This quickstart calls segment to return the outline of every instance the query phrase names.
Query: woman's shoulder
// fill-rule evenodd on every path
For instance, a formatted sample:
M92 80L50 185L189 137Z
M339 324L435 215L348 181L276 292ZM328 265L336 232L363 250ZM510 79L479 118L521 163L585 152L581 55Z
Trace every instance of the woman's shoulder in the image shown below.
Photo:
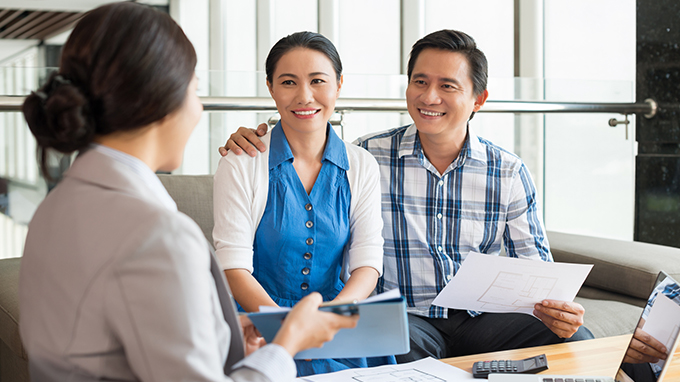
M186 254L203 250L208 251L207 240L200 228L191 218L182 212L170 210L161 206L155 206L147 204L138 206L142 210L135 221L130 221L130 230L129 240L124 246L130 249L118 254L118 263L122 264L132 259L143 257L156 257L165 259L184 267L196 261Z
M84 276L96 274L100 270L111 266L115 268L136 256L145 256L150 248L156 249L157 256L169 256L176 248L186 245L196 248L205 240L201 230L188 216L133 194L103 188L66 178L62 182L40 206L31 224L29 257L35 257L42 264L62 263L69 259L82 265L79 269Z
M237 179L247 180L255 178L257 174L261 173L263 169L268 169L271 132L269 132L260 138L267 148L266 152L258 152L254 158L245 153L238 155L231 151L219 160L217 169L214 176L214 180L224 187L223 180L228 183L232 183Z
M350 169L357 168L365 169L374 167L377 169L378 164L376 160L373 155L363 148L355 145L349 142L343 141L345 145L347 153L348 160L350 165Z
M125 200L121 200L120 204L127 211L130 218L127 221L126 225L129 225L128 231L135 234L127 235L132 239L135 235L141 242L152 240L163 242L165 246L174 247L176 242L189 239L199 241L204 238L203 234L199 226L187 215L179 211L167 208L167 207L158 203L151 203L146 200L130 196Z

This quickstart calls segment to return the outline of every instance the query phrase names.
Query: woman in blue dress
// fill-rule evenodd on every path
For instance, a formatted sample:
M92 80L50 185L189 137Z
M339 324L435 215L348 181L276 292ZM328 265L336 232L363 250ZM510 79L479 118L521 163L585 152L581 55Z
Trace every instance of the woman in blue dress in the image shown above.
M331 116L342 85L342 65L334 45L322 35L310 32L299 32L283 38L274 45L266 60L267 85L281 115L280 122L262 139L269 151L254 158L230 154L220 160L214 183L214 208L215 226L213 234L217 255L237 301L242 309L249 312L258 311L260 306L291 306L311 292L319 292L326 301L348 301L365 299L373 291L382 272L383 240L378 166L374 158L364 150L341 140L328 122ZM395 362L393 357L296 361L299 376Z

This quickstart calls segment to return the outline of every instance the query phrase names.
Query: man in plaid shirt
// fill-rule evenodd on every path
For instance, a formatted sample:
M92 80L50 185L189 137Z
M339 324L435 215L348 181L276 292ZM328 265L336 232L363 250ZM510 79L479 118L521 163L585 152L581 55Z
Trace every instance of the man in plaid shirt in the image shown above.
M527 168L517 156L476 136L467 123L487 100L487 60L470 36L454 30L441 30L426 36L413 45L408 65L407 107L414 124L359 138L356 143L371 152L377 159L381 173L384 249L384 273L378 284L378 292L399 288L408 304L411 352L397 357L400 363L427 357L442 358L592 338L592 334L583 325L584 308L576 302L546 300L536 305L534 313L539 319L520 313L483 313L446 309L431 305L432 301L451 279L470 251L499 256L503 245L508 256L546 261L553 261L536 201L535 187ZM225 146L239 153L244 148L251 156L265 149L255 136L264 134L266 125L259 125L257 132L241 128Z

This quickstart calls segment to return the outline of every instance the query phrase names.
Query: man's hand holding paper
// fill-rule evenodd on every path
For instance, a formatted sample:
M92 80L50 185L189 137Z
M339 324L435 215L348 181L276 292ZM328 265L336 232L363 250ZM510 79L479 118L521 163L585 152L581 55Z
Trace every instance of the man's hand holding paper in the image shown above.
M433 305L449 308L473 311L498 313L511 312L530 314L542 320L549 329L559 336L565 338L571 337L583 323L584 308L573 300L593 265L558 263L485 255L473 252L468 255L455 276L435 299Z
M583 317L585 313L583 306L575 302L553 300L547 299L535 305L533 315L540 319L550 330L562 338L569 338L576 333L579 327L583 325Z

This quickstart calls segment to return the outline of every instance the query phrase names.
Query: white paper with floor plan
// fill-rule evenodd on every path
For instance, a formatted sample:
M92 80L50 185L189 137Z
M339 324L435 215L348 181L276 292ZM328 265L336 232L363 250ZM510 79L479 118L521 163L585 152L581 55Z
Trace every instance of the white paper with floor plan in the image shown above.
M408 363L395 365L390 365L368 368L358 368L339 371L331 373L308 376L296 379L297 381L312 382L448 382L471 381L475 380L472 374L460 369L429 357L420 360Z
M534 305L545 299L572 301L592 268L591 264L576 264L548 262L479 254L474 252L469 254L454 277L433 301L433 305L456 309L496 313L511 312L533 314Z

